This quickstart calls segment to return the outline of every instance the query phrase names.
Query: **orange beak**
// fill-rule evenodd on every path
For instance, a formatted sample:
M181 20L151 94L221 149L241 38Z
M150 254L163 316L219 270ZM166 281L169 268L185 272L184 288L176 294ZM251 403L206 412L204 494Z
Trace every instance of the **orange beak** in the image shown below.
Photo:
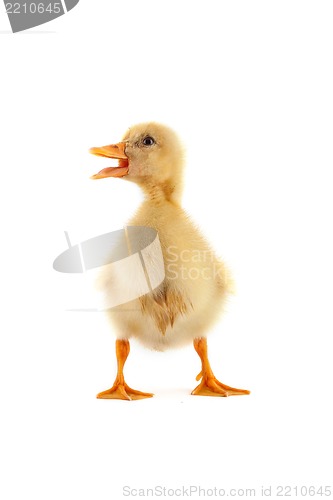
M128 158L125 153L126 142L120 142L118 144L92 148L88 151L92 154L99 156L118 159L118 167L113 167L105 168L90 178L97 179L109 177L122 177L127 175L129 170L128 162Z

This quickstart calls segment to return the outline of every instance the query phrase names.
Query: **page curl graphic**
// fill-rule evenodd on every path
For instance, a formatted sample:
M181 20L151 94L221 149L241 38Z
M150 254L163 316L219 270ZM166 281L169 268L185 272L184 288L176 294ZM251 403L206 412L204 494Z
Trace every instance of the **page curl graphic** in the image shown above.
M13 33L23 31L49 22L66 13L75 7L79 2L79 0L60 0L56 1L44 0L38 0L34 1L30 0L18 0L10 2L4 0L5 7Z
M69 248L59 255L53 263L53 268L58 272L74 274L81 274L94 269L103 268L103 274L112 276L112 294L108 294L104 303L105 310L131 301L154 290L162 283L165 277L164 259L158 235L154 228L138 226L128 226L123 229L100 235L72 246L66 232Z

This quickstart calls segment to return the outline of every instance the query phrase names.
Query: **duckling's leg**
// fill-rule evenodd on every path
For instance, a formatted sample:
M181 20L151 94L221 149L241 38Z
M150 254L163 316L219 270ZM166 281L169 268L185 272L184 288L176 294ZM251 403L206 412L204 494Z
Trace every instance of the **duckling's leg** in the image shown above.
M207 342L206 338L198 338L194 340L194 347L200 358L202 363L202 370L196 378L198 380L202 379L199 385L192 391L192 395L213 396L227 397L233 395L247 395L251 391L233 388L223 384L216 379L210 365L207 354Z
M141 392L130 388L125 382L123 372L123 368L126 360L130 351L130 344L128 340L116 340L117 371L117 375L115 381L113 385L110 389L97 394L97 398L102 399L113 399L134 400L152 397L154 394Z

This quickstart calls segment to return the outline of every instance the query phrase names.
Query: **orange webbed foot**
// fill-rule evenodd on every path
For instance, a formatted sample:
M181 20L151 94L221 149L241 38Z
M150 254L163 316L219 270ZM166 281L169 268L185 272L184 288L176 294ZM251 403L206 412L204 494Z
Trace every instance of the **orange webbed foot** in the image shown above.
M226 397L236 395L246 395L250 394L250 391L231 387L220 382L213 376L207 376L202 379L200 384L192 391L192 395L210 396L221 397ZM195 380L199 380L202 376L202 372L201 371Z
M131 388L125 383L121 384L122 383L118 383L113 385L113 387L105 391L98 393L96 397L99 399L118 399L131 401L132 400L136 400L148 398L153 397L153 393L147 393L135 390Z

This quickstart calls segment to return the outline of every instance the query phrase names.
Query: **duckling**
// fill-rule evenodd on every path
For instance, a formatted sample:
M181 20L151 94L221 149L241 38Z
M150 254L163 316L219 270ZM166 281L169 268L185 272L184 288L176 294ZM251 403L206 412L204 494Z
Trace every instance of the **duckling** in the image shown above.
M118 159L118 166L106 168L94 175L93 179L116 177L136 183L142 188L145 198L128 225L152 227L157 231L163 254L165 269L165 279L159 287L132 301L107 312L116 330L116 353L118 370L113 386L109 389L98 394L96 398L134 400L152 397L153 394L132 389L125 382L123 368L130 351L130 339L136 339L148 348L161 351L192 343L201 361L201 371L195 379L201 383L192 391L192 395L215 396L247 395L249 391L228 386L217 380L209 363L207 351L207 333L218 318L231 288L231 280L225 266L216 256L212 248L181 206L184 158L182 145L174 131L168 127L154 122L133 125L125 134L121 142L112 145L89 149L95 155ZM105 297L113 294L112 271L107 270L103 280Z

